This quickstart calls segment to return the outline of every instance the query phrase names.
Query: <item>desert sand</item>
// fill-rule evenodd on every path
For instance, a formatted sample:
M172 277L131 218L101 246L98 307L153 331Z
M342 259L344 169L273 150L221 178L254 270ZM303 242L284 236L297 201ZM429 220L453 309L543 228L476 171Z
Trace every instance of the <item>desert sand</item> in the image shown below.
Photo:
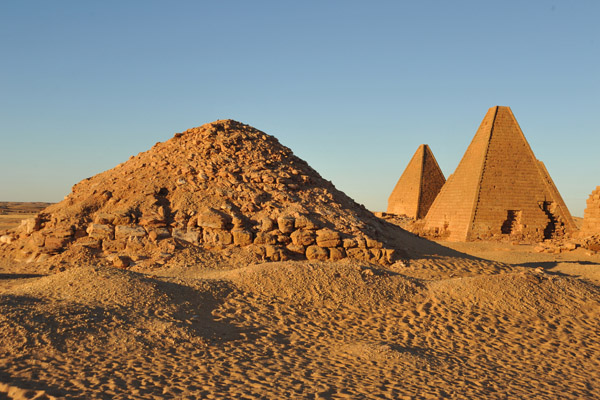
M531 252L526 246L480 243L453 243L457 251L412 237L412 260L385 267L352 260L334 262L290 261L234 266L215 262L136 272L108 267L79 267L48 275L39 275L24 265L4 264L0 277L0 360L0 399L95 398L391 398L599 398L600 338L600 256L576 252L557 255ZM472 255L480 255L500 261L489 261Z

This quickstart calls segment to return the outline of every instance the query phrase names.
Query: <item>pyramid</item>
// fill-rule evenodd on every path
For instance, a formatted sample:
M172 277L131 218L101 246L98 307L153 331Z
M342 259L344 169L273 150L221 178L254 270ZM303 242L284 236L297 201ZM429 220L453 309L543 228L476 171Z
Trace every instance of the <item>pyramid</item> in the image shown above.
M456 241L510 237L534 241L560 236L575 229L575 224L569 212L544 165L536 159L515 118L509 107L496 106L489 109L467 150L454 173L450 176L432 205L424 220L424 230L435 232Z
M445 178L432 152L427 144L422 144L416 151L397 183L388 200L387 212L400 215L402 214L417 219L423 218L427 213L431 205L445 182Z
M237 256L250 261L277 261L289 259L336 260L348 257L383 264L390 263L398 254L381 235L381 222L373 214L341 192L275 138L250 126L231 120L221 120L177 134L171 139L135 156L112 169L86 179L73 186L72 191L64 200L45 209L10 232L0 232L0 258L19 260L47 265L106 262L122 267L158 267L169 263L179 256L185 262L209 253L224 257Z

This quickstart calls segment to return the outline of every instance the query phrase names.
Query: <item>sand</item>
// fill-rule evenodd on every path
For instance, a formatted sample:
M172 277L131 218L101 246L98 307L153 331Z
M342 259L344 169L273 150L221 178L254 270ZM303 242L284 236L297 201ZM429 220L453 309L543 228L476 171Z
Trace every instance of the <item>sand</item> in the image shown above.
M600 320L599 259L561 260L566 256L534 253L521 246L478 243L454 245L460 253L415 238L413 245L423 249L423 257L385 267L350 260L334 263L302 261L273 262L222 269L198 265L136 272L107 267L79 267L39 277L22 267L4 265L0 277L0 398L142 399L155 398L332 398L600 398ZM497 254L494 262L467 255L483 255Z

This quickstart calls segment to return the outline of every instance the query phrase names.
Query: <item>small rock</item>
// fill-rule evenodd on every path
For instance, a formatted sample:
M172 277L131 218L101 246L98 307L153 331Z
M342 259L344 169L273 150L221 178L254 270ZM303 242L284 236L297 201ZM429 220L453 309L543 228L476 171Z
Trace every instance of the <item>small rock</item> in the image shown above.
M117 268L123 268L121 269L127 268L131 263L131 259L130 261L129 257L123 256L117 256L113 258L113 266Z

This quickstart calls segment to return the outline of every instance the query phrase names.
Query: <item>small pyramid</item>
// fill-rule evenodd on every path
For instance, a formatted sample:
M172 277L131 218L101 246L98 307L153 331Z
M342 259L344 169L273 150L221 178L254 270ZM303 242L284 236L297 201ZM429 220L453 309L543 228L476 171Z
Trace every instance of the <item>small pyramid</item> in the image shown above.
M429 209L445 182L445 178L431 150L427 144L421 144L417 150L398 181L388 200L387 212L400 215L400 213L416 219L423 218L427 213Z
M515 118L509 107L496 106L489 109L454 174L450 176L424 219L424 229L447 235L449 240L459 241L497 237L504 235L526 240L540 240L560 236L575 229L574 221L544 165L536 159Z

